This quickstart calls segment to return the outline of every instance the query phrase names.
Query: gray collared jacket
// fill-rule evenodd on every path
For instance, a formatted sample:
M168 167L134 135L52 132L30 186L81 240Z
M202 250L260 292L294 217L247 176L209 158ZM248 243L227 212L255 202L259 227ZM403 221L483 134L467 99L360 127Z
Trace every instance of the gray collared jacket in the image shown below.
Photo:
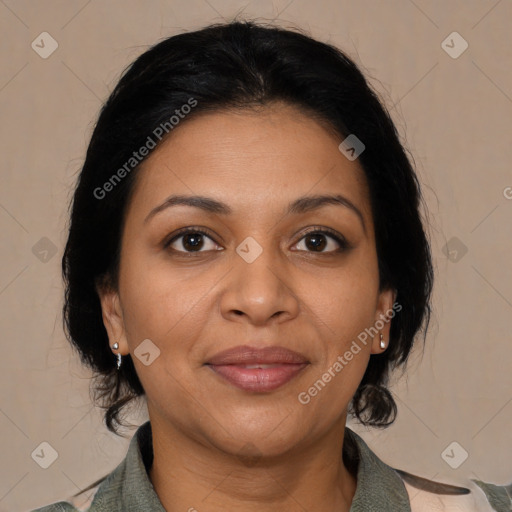
M391 467L381 461L360 436L346 426L345 434L350 444L355 447L357 471L357 485L350 512L431 512L435 511L482 512L512 512L512 485L500 486L473 480L466 482L464 487L438 483ZM94 494L88 502L79 507L74 500L60 502L40 508L32 512L165 512L147 474L147 468L152 458L152 442L150 421L139 427L131 441L126 457L94 490ZM195 510L193 506L188 510Z

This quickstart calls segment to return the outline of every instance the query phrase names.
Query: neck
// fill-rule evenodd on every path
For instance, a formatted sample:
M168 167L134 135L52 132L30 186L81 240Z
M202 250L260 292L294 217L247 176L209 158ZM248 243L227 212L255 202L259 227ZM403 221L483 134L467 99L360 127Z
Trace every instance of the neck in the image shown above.
M162 504L167 512L188 511L204 511L213 512L229 510L243 510L248 512L264 510L270 512L286 510L290 512L309 510L348 512L356 489L356 478L343 463L342 453L345 418L321 439L309 444L304 443L278 456L266 457L263 453L253 457L240 457L198 441L170 427L157 419L151 419L154 458L149 477Z

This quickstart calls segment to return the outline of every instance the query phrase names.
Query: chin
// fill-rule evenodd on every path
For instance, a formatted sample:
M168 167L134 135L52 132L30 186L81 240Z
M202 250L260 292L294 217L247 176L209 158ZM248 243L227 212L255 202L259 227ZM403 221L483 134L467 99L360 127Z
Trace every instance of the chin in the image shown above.
M295 421L286 421L287 413L282 413L279 415L267 415L263 418L257 414L246 414L233 418L226 415L219 423L228 426L226 429L231 436L220 440L228 452L235 453L239 453L242 448L246 452L248 456L255 456L263 453L267 456L277 456L287 451L300 441L300 432L288 430L292 427L296 428L299 423ZM287 418L291 420L291 415Z
M288 437L282 433L278 434L259 433L257 436L252 432L248 432L240 431L240 435L232 438L227 442L218 447L224 452L237 457L246 465L255 465L261 459L266 459L279 457L285 454L295 447L299 440L297 436L291 433Z

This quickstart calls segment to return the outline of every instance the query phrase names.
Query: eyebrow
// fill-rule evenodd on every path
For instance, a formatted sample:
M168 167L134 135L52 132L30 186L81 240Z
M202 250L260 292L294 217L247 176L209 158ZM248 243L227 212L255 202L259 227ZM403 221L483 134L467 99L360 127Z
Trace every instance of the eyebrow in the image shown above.
M366 234L366 227L363 215L359 209L347 198L339 194L334 195L313 195L300 197L289 204L286 215L295 214L300 214L316 210L328 205L333 205L346 207L357 215L361 222L364 231ZM146 223L153 217L164 210L174 206L181 205L189 206L197 208L209 213L224 215L229 215L234 211L226 204L212 198L201 196L170 195L163 203L151 210L143 222Z

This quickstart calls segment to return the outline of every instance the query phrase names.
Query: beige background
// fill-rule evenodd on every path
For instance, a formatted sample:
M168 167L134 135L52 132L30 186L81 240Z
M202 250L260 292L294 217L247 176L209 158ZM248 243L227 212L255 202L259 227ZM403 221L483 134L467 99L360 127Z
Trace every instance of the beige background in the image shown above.
M0 511L22 511L66 497L110 471L123 457L128 441L109 434L102 424L100 412L90 408L88 372L82 369L63 337L60 314L61 302L60 259L65 239L66 205L97 114L123 68L150 45L167 36L233 17L236 13L306 28L312 35L340 46L362 66L390 109L415 160L429 208L436 271L435 314L424 357L413 355L408 375L394 386L400 413L394 426L384 431L355 428L386 463L440 481L459 483L470 477L502 484L512 481L512 275L510 254L512 247L512 46L511 42L512 4L511 0L397 0L393 1L305 0L178 0L174 1L0 0L0 85L1 145L0 236L1 380L0 426L1 430ZM60 46L48 59L42 59L30 46L43 30L49 32ZM451 442L457 441L470 455L458 469L452 469L440 455ZM51 444L59 458L47 469L40 468L30 456L43 440ZM454 59L440 45L455 30L470 44L467 50ZM452 237L468 248L463 256ZM443 251L446 242L453 251L449 259ZM42 248L55 246L56 254L42 252Z

